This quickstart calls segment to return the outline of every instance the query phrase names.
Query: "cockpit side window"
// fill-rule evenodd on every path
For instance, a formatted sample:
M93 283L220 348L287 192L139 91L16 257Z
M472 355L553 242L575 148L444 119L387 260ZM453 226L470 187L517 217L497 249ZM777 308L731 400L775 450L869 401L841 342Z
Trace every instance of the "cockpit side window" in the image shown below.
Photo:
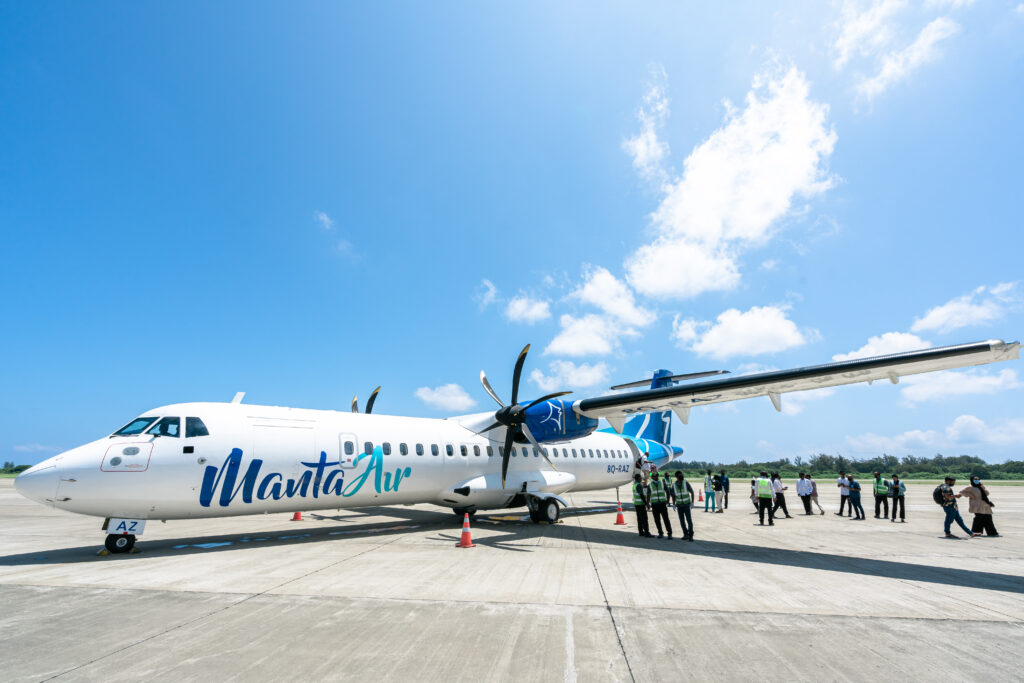
M145 433L154 436L161 436L177 438L180 436L180 417L163 417Z
M186 424L185 437L188 438L204 436L208 436L209 433L205 425L201 419L197 417L186 417Z
M112 436L128 436L140 434L154 422L158 419L155 415L148 417L138 417L123 427L112 434Z

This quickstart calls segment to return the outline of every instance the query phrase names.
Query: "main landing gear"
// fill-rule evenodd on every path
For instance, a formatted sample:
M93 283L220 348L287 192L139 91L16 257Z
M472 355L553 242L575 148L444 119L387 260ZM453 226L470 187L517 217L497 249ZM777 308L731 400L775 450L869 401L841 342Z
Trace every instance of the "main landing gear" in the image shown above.
M135 544L136 536L132 534L107 534L104 545L108 552L112 554L118 554L127 553L131 551Z
M553 499L538 500L531 497L528 502L528 507L531 520L536 523L541 523L556 524L559 518L560 507L557 501Z

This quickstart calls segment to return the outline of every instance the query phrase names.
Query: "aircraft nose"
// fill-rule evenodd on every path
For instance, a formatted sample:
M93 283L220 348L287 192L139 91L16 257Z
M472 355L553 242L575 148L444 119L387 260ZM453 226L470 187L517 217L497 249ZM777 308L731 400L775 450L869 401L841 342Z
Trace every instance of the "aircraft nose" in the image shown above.
M30 499L43 504L52 506L56 497L60 476L56 462L45 461L26 470L16 477L14 484L18 493Z

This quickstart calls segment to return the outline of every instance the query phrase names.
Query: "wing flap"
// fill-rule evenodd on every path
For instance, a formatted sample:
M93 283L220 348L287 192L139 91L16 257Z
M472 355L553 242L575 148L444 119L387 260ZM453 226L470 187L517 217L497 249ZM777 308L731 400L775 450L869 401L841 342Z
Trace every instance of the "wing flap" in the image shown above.
M576 405L577 411L587 417L613 419L648 412L671 410L688 417L690 408L699 405L731 401L768 395L777 406L780 394L879 380L888 380L895 384L903 376L986 364L1019 358L1019 342L989 341L914 351L870 358L843 361L814 366L748 375L581 400Z

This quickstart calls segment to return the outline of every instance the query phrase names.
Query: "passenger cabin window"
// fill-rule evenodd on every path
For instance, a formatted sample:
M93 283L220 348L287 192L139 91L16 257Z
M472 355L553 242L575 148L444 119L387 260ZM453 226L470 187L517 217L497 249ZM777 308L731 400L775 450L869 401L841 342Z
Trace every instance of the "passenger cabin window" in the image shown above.
M445 447L446 453L449 457L454 455L454 449L452 445L450 444L446 444Z
M417 456L423 456L424 454L424 449L422 444L418 443L415 446L415 451Z
M364 442L364 453L367 455L371 455L373 452L373 446L372 442L366 441L368 442Z
M460 453L463 457L468 455L468 450L466 445L460 445Z
M163 417L146 432L153 436L157 436L178 438L180 435L180 418L176 417Z
M123 427L112 434L112 436L126 436L137 435L141 433L159 418L155 417L140 417L133 420Z
M201 419L197 417L186 417L186 430L185 434L186 438L208 436L209 433L205 425Z
M487 445L486 450L488 457L493 457L493 448L492 446L488 446Z
M386 456L391 454L391 446L389 442L384 442L382 445L382 449L383 455L387 455Z
M355 446L354 442L350 441L346 441L344 444L344 453L347 455L354 455Z
M473 446L474 456L480 456L481 452L480 453L480 448L477 444Z
M431 451L432 455L436 456L439 455L439 449L437 444L431 444Z
M406 444L404 443L400 443L399 447L399 451L402 456L404 456L408 455L408 448Z

